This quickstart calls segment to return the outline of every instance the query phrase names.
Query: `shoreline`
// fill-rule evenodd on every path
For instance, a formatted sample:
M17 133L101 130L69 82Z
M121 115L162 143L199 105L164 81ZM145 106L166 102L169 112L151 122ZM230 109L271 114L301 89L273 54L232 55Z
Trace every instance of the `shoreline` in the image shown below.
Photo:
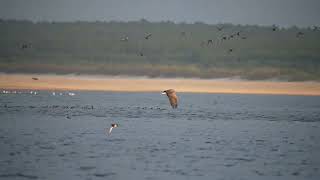
M105 91L128 92L159 92L168 89L174 89L178 92L201 93L215 93L238 94L261 94L284 95L297 95L320 96L320 82L294 82L272 81L252 81L237 79L207 79L169 78L153 78L141 77L119 76L79 75L62 75L40 74L0 74L0 89L31 90L56 90L54 91L65 90L92 91ZM37 80L32 80L33 76L39 79Z

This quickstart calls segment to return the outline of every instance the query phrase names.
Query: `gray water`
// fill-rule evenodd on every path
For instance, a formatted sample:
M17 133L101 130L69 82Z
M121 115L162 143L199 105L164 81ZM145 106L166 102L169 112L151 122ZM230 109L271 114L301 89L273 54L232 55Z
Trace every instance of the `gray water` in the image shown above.
M320 179L320 97L265 95L192 94L188 93L179 93L180 101L178 109L171 109L167 98L159 93L124 93L102 92L75 92L76 96L60 95L53 96L51 92L41 91L36 95L28 94L0 94L0 179L48 179L52 180L61 179L87 180L96 179L179 179L285 179ZM106 133L112 123L118 123L120 127L113 129L111 136Z

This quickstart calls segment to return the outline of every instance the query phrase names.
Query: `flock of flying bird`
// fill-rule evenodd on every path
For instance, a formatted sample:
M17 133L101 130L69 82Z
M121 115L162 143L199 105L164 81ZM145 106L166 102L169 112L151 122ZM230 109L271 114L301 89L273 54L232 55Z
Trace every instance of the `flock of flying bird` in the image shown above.
M243 32L242 31L238 31L229 35L224 35L217 40L216 42L212 39L209 39L200 43L200 46L203 47L206 45L208 46L213 45L216 43L217 44L224 41L234 39L232 38L238 37L244 40L248 38L247 37L242 35ZM25 50L33 47L32 43L24 43L20 45L20 49ZM301 31L297 31L295 35L296 38L300 38L304 36L305 34L305 33ZM152 33L146 33L144 37L145 40L147 40L151 39L152 35ZM125 36L119 40L123 42L127 42L129 41L129 37L128 36ZM218 32L222 32L225 28L224 26L218 26L216 27ZM271 28L272 31L278 31L279 29L280 28L275 25L274 24ZM320 27L318 26L313 26L311 30L316 31L320 30ZM186 32L185 31L181 31L181 36L186 36ZM234 49L230 48L226 51L229 53L233 52L233 50ZM141 50L138 54L140 56L144 56L144 54Z
M230 40L237 37L243 39L243 40L247 39L247 36L242 36L243 32L241 31L236 31L236 32L229 35L224 35L221 37L216 41L215 41L212 39L207 39L206 41L202 41L200 44L201 47L203 47L206 45L208 46L221 43L222 42L228 40ZM295 35L296 38L300 38L304 36L305 34L305 33L301 31L297 31ZM150 33L146 33L144 37L145 40L149 40L152 36L152 34ZM128 36L124 36L126 37L121 38L121 41L126 42L130 41ZM275 25L273 25L271 29L273 31L279 31L279 27L278 27ZM218 32L222 32L225 27L221 26L217 26L216 29L217 27ZM315 31L316 31L320 30L320 27L316 26L313 26L312 30ZM186 32L185 31L181 31L181 36L186 36ZM227 51L227 53L232 53L234 49L230 48ZM144 56L144 53L140 51L138 54L140 56Z
M168 98L172 108L174 109L178 107L178 97L174 89L170 89L163 91L163 94L166 94ZM242 34L241 30L236 32L229 35L225 35L220 38L217 43L227 40L234 39L232 38L238 37L242 39L248 39L246 38L248 37L240 35ZM214 43L215 43L213 39L209 39L205 42L203 40L200 44L202 48L206 43L207 46L214 45ZM26 43L19 46L22 50L33 47L31 43ZM115 128L119 127L119 125L115 123L112 123L110 128L107 134L111 134L112 130ZM304 37L305 33L301 31L299 31L295 33L297 38ZM145 41L151 39L152 35L151 33L147 33L144 37ZM120 40L124 42L128 42L130 37L126 36L120 39ZM224 27L222 26L218 26L216 27L218 31L223 31ZM316 31L320 29L320 27L314 25L312 31ZM273 25L272 30L273 31L278 31L279 29L277 26ZM233 52L233 48L230 48L226 51L229 53ZM144 56L143 52L141 51L137 54L140 56ZM186 33L187 32L181 32L181 35L185 37ZM35 80L39 80L38 78L34 77L31 79Z

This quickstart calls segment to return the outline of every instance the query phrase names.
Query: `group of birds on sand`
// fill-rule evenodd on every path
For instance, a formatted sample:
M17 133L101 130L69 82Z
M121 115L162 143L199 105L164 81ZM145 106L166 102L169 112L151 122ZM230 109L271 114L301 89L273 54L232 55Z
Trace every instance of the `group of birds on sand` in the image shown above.
M178 97L175 90L173 89L169 89L164 91L161 93L167 95L168 98L171 106L174 110L175 109L178 107ZM115 123L112 123L110 128L108 132L109 136L110 135L113 129L119 127L119 124Z

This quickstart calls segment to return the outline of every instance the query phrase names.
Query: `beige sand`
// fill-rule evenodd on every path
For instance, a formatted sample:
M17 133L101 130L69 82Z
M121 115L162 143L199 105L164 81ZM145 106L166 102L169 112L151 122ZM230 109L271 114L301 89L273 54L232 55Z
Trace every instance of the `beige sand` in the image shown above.
M179 92L210 93L230 93L253 94L277 94L300 95L320 95L320 82L284 82L262 81L225 80L184 79L156 79L119 77L97 76L81 76L59 75L46 75L4 74L0 74L0 89L21 89L54 90L86 90L109 91L145 92L158 92L167 89L172 88ZM32 77L36 77L40 80L33 80Z

